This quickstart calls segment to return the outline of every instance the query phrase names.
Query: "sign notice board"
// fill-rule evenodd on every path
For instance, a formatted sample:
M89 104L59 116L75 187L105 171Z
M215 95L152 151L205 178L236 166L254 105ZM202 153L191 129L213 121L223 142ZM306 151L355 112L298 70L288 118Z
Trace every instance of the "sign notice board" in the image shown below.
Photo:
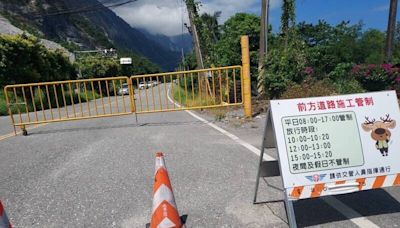
M123 65L131 65L132 63L132 58L128 57L129 58L120 58L120 64Z
M278 151L280 170L288 200L293 200L339 194L390 186L400 185L400 126L396 126L400 119L400 115L397 97L395 91L380 92L339 96L309 98L285 100L271 100L270 114L276 139L276 146Z

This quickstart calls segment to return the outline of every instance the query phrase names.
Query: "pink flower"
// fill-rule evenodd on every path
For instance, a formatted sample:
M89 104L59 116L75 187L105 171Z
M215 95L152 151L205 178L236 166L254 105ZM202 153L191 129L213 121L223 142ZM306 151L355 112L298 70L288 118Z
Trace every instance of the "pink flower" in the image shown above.
M358 65L354 65L351 71L352 74L356 74L359 73L360 69L360 66Z
M392 64L383 63L385 64L381 64L381 67L386 70L389 69L391 69L393 67Z
M370 71L368 70L364 72L364 76L367 77L371 76L370 75Z
M369 64L368 67L368 69L372 69L376 67L376 65L374 64Z
M393 72L393 68L391 67L394 67L390 64L381 64L381 68L383 68L384 69L386 73L392 73Z
M395 80L398 84L400 81L400 76L397 76Z
M303 72L306 74L310 75L314 73L314 71L312 67L306 67Z

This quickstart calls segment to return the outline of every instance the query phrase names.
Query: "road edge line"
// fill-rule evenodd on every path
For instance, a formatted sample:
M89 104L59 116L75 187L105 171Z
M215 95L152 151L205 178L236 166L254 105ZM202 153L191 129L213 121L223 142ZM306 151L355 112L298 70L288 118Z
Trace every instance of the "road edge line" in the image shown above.
M195 114L191 111L187 110L183 110L192 116L193 117L197 119L218 131L224 135L228 137L237 143L241 145L257 155L258 157L260 154L260 149L259 149L252 145L246 142L235 135L227 131L205 119ZM178 107L182 107L183 106L179 104L174 101L170 96L170 89L168 89L167 94L168 100L173 103ZM277 160L276 159L267 154L264 154L264 160L271 161Z
M323 201L335 209L355 224L360 227L376 228L380 227L374 223L366 218L356 211L338 199L333 196L324 196L326 197L322 197Z

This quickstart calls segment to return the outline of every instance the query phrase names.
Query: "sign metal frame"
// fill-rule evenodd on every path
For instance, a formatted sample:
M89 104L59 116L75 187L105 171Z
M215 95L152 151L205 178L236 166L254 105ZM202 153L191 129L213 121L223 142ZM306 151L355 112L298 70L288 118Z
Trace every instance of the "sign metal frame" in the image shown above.
M397 167L393 167L393 171L385 173L388 175L379 175L379 173L364 176L361 178L329 180L324 181L320 180L316 181L315 185L309 184L305 186L300 186L301 189L298 195L293 194L299 187L284 184L284 199L264 202L257 202L257 198L260 178L280 176L283 183L285 183L284 179L284 175L297 175L302 173L291 173L290 170L282 170L282 166L281 153L286 153L285 156L288 156L287 146L283 148L282 139L285 135L283 128L283 123L281 122L280 130L276 131L274 123L273 105L269 106L267 113L258 167L253 203L254 204L284 201L288 220L289 226L293 228L297 227L293 202L302 199L321 197L329 195L345 194L370 189L374 189L392 186L400 186L400 173L397 173ZM370 145L370 135L366 133L370 125L360 126L360 119L354 118L357 124L360 140L363 145L368 140L368 145ZM394 96L398 100L395 91L385 91L373 93L359 94L358 95L370 95L373 97L388 97L389 100L385 100L385 104L388 101L394 101ZM268 160L264 158L265 149L273 149L277 149L278 160ZM356 167L364 168L366 156L365 154L374 150L369 147L366 149L362 146L363 164ZM398 106L392 108L395 119L399 120L400 113ZM303 189L311 190L311 193L317 191L315 195L308 196L300 194ZM290 113L283 115L277 115L274 117L281 118L279 121L287 117L291 117ZM386 152L379 147L382 145L377 142L376 149L380 150L384 158ZM313 114L323 114L332 115L335 110L329 110L322 113L310 113ZM351 95L334 96L334 98L343 98L356 96L357 94L349 94ZM352 168L352 166L341 168L333 168L333 170L344 170ZM361 113L371 113L375 110L364 109ZM331 97L321 97L319 98L306 98L309 99L325 99ZM288 161L282 161L286 163L284 168L289 169ZM341 111L345 112L354 110L350 109ZM379 105L375 107L380 112ZM278 131L281 135L276 135ZM400 135L397 131L396 136ZM384 124L384 118L381 118ZM316 172L325 172L321 170ZM275 124L279 124L276 120ZM297 116L302 116L302 113ZM280 141L280 146L277 145ZM304 173L311 173L311 171Z

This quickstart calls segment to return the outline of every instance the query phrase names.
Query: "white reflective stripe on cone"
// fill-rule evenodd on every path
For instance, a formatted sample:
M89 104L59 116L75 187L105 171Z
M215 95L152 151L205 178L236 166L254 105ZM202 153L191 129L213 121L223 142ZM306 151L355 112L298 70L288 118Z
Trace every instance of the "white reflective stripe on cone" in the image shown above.
M176 209L176 206L174 197L172 192L166 185L162 184L157 190L154 195L153 198L153 204L152 213L159 207L161 203L165 201L169 203L170 205Z
M158 169L162 167L165 167L165 162L163 158L164 157L156 157L155 169L155 173L157 173Z

